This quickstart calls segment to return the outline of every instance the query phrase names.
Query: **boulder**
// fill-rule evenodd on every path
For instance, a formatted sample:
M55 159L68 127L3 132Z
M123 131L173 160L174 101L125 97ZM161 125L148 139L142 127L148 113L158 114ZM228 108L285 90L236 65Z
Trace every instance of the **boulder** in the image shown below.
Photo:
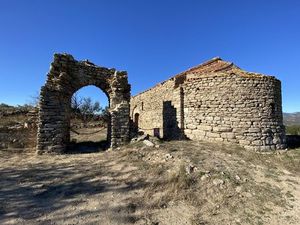
M155 145L155 144L148 140L143 140L143 142L146 146L150 147L154 147Z

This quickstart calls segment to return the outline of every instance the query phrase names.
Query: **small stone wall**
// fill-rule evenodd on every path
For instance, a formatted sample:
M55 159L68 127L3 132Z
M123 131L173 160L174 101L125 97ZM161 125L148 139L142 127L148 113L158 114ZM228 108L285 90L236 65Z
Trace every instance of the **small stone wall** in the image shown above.
M41 88L39 108L39 117L37 143L37 151L39 154L44 153L60 153L64 151L70 142L70 115L71 97L76 91L85 86L92 85L96 86L106 94L109 100L110 116L111 120L108 126L108 138L110 142L110 146L113 148L126 143L129 141L129 113L130 107L129 103L130 97L130 86L128 83L127 73L113 69L99 67L88 61L76 61L71 55L65 54L55 54L50 70L48 74L46 84Z
M10 113L0 116L0 119L4 121L9 120L11 121L11 124L9 125L0 126L0 149L7 149L12 150L19 149L34 150L36 145L36 141L37 129L36 125L37 119L37 111L32 110L28 112L24 111L15 113Z
M29 151L34 151L36 144L36 135L37 131L34 126L29 128L25 127L0 127L0 150L3 149L13 150L18 149L26 149L26 151L31 150Z

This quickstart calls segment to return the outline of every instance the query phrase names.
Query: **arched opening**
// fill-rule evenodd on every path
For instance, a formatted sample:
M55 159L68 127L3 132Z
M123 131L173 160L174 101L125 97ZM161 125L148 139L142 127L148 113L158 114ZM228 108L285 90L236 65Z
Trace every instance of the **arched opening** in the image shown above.
M134 122L136 127L138 128L139 126L139 113L135 113L134 116Z
M81 88L74 93L71 98L70 117L70 144L68 147L68 152L75 153L86 153L103 151L109 147L109 134L110 128L109 99L103 91L97 87L90 85Z
M125 144L129 142L130 135L129 128L130 120L129 116L130 110L130 86L128 82L127 72L98 66L88 61L78 61L68 54L55 54L47 78L46 84L41 87L39 106L39 119L37 139L37 154L52 153L62 153L66 151L70 145L71 111L71 101L73 94L83 87L91 85L97 87L103 91L107 97L109 104L109 122L107 126L107 139L109 142L109 147L114 148Z

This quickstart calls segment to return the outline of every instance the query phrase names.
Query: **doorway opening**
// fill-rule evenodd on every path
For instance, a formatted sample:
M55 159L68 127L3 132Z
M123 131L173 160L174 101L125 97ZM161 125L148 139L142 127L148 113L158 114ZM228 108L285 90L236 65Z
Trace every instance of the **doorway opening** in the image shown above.
M70 119L70 144L68 148L68 153L87 153L103 151L109 147L109 131L110 124L109 103L108 98L102 90L94 86L90 85L82 88L77 91L73 94L71 98Z
M135 113L134 116L134 122L137 129L139 128L139 113Z

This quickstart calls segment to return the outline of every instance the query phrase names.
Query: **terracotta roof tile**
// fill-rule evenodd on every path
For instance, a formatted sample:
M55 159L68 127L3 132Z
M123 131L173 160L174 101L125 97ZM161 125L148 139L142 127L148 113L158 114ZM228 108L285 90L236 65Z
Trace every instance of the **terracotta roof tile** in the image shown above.
M201 74L205 74L215 72L219 72L225 70L232 69L230 68L234 67L238 68L232 63L224 61L220 58L218 57L216 57L199 65L191 68L177 75L188 74L188 73Z
M207 75L216 73L233 74L239 75L245 77L264 77L265 75L257 73L249 72L246 71L241 69L237 66L231 62L223 61L220 57L216 57L201 64L191 68L172 77L164 81L159 83L153 87L140 93L140 94L148 91L159 85L161 85L170 80L175 80L175 86L177 86L185 81L187 73L188 74L194 74L198 76L198 74L200 79L202 74L203 75Z

